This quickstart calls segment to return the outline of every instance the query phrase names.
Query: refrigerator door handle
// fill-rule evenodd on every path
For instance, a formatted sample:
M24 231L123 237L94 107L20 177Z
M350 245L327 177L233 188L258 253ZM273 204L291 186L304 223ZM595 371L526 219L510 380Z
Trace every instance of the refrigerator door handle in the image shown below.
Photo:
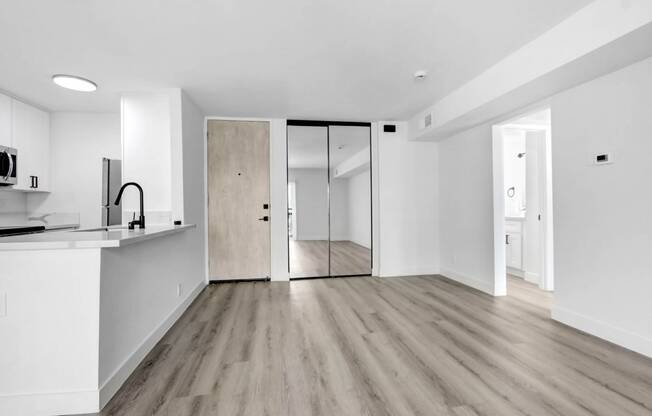
M110 204L109 199L109 192L110 170L110 160L106 158L102 158L102 200L101 204L105 207Z

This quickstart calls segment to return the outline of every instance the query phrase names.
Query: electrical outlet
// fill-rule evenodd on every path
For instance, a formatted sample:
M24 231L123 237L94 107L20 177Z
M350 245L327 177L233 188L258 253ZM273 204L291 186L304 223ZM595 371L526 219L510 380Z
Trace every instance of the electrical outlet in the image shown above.
M6 293L0 293L0 317L5 317L7 314L7 297Z
M180 297L182 294L182 286L183 285L179 284L177 286L177 297Z

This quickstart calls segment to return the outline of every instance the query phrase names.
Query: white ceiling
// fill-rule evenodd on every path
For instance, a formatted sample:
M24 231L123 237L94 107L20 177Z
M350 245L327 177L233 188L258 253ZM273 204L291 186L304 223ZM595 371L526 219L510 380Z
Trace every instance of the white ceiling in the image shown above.
M326 127L298 126L288 126L288 168L327 168L330 156L330 166L333 168L362 150L370 147L370 128L355 126L330 126L330 135ZM330 142L330 153L328 146Z
M307 0L55 0L2 0L0 15L0 89L54 111L118 111L119 92L181 86L207 115L364 120L392 119L407 116L437 100L592 0L346 0L321 1ZM56 73L68 73L90 78L99 84L99 90L91 95L67 91L53 85L49 78ZM416 69L426 69L430 74L424 82L415 82L411 76Z

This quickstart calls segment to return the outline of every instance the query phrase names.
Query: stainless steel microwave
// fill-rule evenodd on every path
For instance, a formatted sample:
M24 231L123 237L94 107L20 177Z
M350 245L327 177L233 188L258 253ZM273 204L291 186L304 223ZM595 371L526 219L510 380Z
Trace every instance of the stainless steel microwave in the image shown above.
M2 146L0 146L0 186L11 186L17 184L17 150L13 148Z

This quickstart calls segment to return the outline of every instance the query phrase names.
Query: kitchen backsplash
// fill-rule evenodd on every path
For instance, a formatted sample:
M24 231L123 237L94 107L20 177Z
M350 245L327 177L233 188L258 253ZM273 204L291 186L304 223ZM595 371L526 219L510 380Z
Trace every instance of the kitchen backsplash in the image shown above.
M25 213L27 210L27 201L26 194L22 192L18 192L9 190L0 190L0 214L6 214Z
M80 220L80 213L50 212L27 212L27 199L25 193L6 190L0 190L0 226L23 225L27 224L38 225L49 225L54 226L68 224L79 224ZM156 225L171 224L173 221L171 211L145 211L146 224ZM126 224L133 219L134 211L125 211L123 214L123 224Z
M146 209L144 214L146 219L146 224L153 225L168 225L173 223L171 211L147 211ZM126 224L134 219L138 217L139 213L137 212L125 210L122 217L123 219L123 224Z
M47 225L51 226L68 225L74 225L79 224L79 213L51 212L36 212L28 213L26 193L20 192L16 192L8 190L0 190L0 226L31 225Z

